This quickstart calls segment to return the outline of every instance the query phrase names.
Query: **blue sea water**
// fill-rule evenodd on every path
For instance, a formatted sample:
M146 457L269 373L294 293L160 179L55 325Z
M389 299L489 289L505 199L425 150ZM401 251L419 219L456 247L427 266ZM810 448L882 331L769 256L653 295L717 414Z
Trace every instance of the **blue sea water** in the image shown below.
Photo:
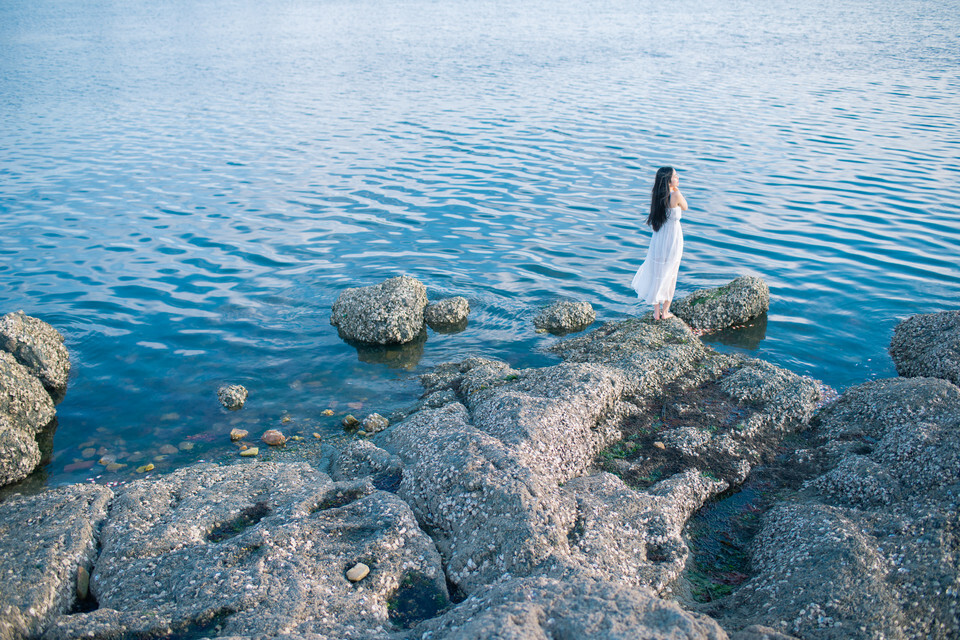
M644 223L652 176L659 165L674 164L691 207L684 217L685 246L678 295L746 273L762 276L772 287L771 312L755 326L712 338L716 348L748 353L842 388L896 373L886 349L897 321L910 315L960 307L960 5L956 2L901 1L793 3L775 0L584 1L572 2L310 0L246 1L5 0L0 6L0 314L22 308L63 332L74 365L44 480L51 485L86 480L121 482L149 460L161 471L231 451L226 435L232 427L334 436L342 413L388 412L417 398L416 375L433 365L476 353L503 358L521 368L555 361L537 350L557 339L534 333L530 321L537 308L561 296L591 301L603 321L644 313L628 285L650 238ZM340 340L329 322L330 306L345 286L368 285L403 272L421 279L433 298L463 294L473 307L468 329L403 350L359 351ZM244 383L251 395L244 410L229 414L215 400L223 383ZM127 467L110 473L92 460L115 459Z

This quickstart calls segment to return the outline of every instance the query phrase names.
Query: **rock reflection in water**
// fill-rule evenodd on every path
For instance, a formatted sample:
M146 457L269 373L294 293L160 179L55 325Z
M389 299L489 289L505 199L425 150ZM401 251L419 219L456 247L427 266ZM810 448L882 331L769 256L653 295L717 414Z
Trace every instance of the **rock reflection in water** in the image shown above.
M356 349L359 361L372 364L383 364L391 368L411 370L417 366L423 356L425 344L427 340L427 332L424 328L414 339L407 343L390 345L384 345L369 343L363 343L347 340L346 342Z

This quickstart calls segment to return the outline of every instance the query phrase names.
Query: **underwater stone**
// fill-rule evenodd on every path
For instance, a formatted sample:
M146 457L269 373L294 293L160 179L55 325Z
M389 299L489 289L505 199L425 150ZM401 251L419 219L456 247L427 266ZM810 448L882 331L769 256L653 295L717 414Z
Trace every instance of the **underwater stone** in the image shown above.
M226 408L230 410L237 410L243 407L248 395L247 389L241 385L227 385L218 389L218 398L221 404Z

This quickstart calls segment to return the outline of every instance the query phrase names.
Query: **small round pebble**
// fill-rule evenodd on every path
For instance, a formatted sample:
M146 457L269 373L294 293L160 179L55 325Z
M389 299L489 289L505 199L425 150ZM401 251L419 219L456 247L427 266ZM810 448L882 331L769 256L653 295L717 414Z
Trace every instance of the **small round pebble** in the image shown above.
M253 457L258 455L259 451L258 447L249 447L239 453L243 457Z
M353 567L347 571L346 576L351 582L358 582L367 576L370 571L369 567L363 563L358 563Z
M265 443L271 446L278 446L282 445L286 442L286 438L283 433L275 429L268 430L262 435L261 440Z

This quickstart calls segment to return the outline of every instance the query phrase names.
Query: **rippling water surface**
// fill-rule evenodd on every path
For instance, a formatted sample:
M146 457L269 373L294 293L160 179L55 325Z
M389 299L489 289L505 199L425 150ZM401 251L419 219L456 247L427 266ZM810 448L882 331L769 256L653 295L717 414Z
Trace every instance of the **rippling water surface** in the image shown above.
M652 174L662 163L677 166L691 210L684 216L685 248L678 295L746 273L760 275L772 286L771 313L753 327L712 338L715 345L761 357L840 388L896 373L886 350L896 321L914 313L956 308L960 286L960 46L960 13L955 2L803 3L709 0L576 2L304 0L186 2L6 0L0 14L0 314L21 308L61 329L74 367L45 481L126 480L135 466L154 460L158 471L230 451L224 435L232 426L334 436L341 413L387 412L417 396L416 374L435 364L479 352L525 367L554 361L536 350L556 339L534 334L529 320L537 307L561 296L590 300L604 321L644 312L628 285L650 238L644 220ZM424 281L432 298L464 294L473 306L467 330L403 350L360 352L341 341L329 323L329 308L343 287L371 284L403 272ZM216 387L230 381L248 386L247 408L228 414L216 401ZM92 463L104 454L129 466L111 473Z

